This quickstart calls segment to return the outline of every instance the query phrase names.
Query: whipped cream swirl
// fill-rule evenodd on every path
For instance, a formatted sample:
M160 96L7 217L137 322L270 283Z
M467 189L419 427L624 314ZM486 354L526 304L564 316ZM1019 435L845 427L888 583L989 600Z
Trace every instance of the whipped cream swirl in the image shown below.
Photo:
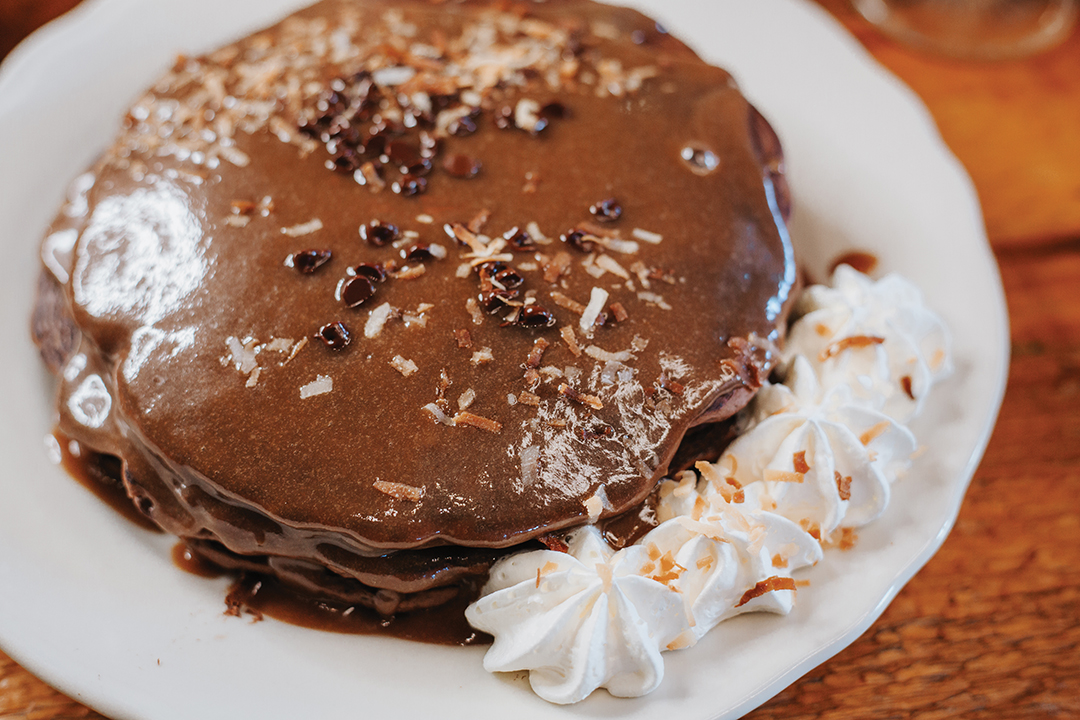
M538 551L517 554L497 562L481 595L465 612L470 624L496 637L483 662L488 671L529 670L532 689L545 700L562 704L580 701L600 687L621 698L649 693L664 679L661 652L689 647L724 619L749 611L791 612L798 584L791 574L822 560L822 548L842 543L847 531L880 517L890 499L890 485L910 467L917 441L902 423L918 412L929 389L950 371L949 338L942 321L925 307L916 288L895 274L876 282L843 265L834 273L834 288L810 287L800 300L801 316L790 328L781 384L765 385L744 414L745 430L715 463L702 462L657 486L656 525L634 545L614 551L592 525L568 534L568 552Z
M790 327L784 353L786 361L802 354L810 362L825 388L847 384L856 397L900 422L909 422L921 409L923 401L931 387L951 372L949 335L941 319L924 305L921 293L910 281L892 273L877 282L846 265L840 265L834 272L831 287L820 285L810 286L800 297L794 310L798 319Z

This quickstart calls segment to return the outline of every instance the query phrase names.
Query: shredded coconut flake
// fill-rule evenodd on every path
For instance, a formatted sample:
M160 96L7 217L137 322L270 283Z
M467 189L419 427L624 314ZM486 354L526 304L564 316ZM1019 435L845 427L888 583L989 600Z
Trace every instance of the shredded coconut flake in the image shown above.
M423 497L423 488L413 486L395 482L377 480L373 483L373 487L377 490L396 499L408 500L413 502L417 502Z
M291 237L297 237L311 234L323 228L323 224L320 219L315 218L310 221L281 229L281 233Z
M637 239L652 244L658 244L663 240L663 236L657 233L648 231L641 228L634 228L630 235Z
M364 332L364 336L370 339L378 336L382 331L386 323L395 309L387 302L379 306L371 311L365 325Z
M494 358L492 351L490 347L484 347L479 350L474 352L471 358L471 363L475 366L492 362Z
M444 411L435 403L430 403L423 406L422 409L430 414L436 422L445 425L452 427L456 426L454 419L444 413Z
M389 362L390 366L392 367L405 377L408 377L418 371L417 365L411 360L405 358L400 355L395 355Z
M328 393L333 390L333 380L328 376L320 374L313 380L300 388L300 396L302 400L311 397Z
M591 335L595 323L607 300L609 295L607 291L598 287L592 288L590 300L583 313L579 323L579 327L584 334Z

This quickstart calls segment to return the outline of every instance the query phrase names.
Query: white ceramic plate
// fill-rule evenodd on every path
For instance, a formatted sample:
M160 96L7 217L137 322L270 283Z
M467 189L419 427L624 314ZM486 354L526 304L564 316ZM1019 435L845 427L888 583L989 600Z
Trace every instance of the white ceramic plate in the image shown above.
M601 717L734 718L758 705L857 638L945 539L987 440L1002 396L1007 365L1007 321L1003 295L972 186L915 97L882 69L819 8L794 0L639 0L635 2L712 60L731 69L750 98L771 118L785 143L797 208L791 231L804 261L820 276L829 259L847 248L869 248L884 266L913 278L954 331L957 373L935 393L914 428L927 449L910 475L897 485L886 516L862 532L855 551L829 551L790 616L743 616L724 624L693 649L667 654L667 677L659 690L644 699L618 701L601 692L574 708L552 707L533 696L522 676L490 676L481 669L482 648L438 648L389 639L330 635L270 621L255 624L222 616L224 584L180 573L169 561L170 540L143 532L121 519L49 462L42 441L51 428L50 384L28 339L28 320L37 268L37 242L69 183L108 142L126 105L180 52L202 52L267 23L298 3L294 0L95 0L50 26L15 51L0 71L0 246L7 274L0 286L0 408L0 645L31 671L76 698L118 719L419 717L532 718Z

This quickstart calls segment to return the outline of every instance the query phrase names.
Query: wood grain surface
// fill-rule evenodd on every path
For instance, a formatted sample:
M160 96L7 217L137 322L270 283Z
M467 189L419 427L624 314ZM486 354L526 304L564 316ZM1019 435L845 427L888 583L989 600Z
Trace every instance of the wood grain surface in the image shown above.
M983 204L989 236L1002 270L1012 325L1013 361L1001 416L953 531L942 549L910 583L864 636L749 716L758 720L789 718L1080 718L1080 32L1058 48L1031 59L991 63L966 62L918 54L880 36L841 0L817 0L855 34L871 53L922 97L938 123L945 140L971 173ZM0 719L50 720L103 717L54 691L0 652ZM0 57L34 27L72 7L78 0L0 0Z

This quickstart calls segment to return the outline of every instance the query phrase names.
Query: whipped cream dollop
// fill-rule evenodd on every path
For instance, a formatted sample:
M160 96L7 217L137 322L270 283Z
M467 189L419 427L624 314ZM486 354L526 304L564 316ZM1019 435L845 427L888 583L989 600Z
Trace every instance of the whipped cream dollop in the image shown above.
M925 306L919 289L903 277L893 274L876 281L846 265L840 265L835 269L830 286L814 285L801 294L795 308L796 321L791 324L784 351L786 361L800 354L810 362L824 387L848 385L856 397L900 422L909 422L921 409L923 401L932 386L951 372L949 335L942 320Z
M832 289L813 285L799 301L801 314L791 327L779 384L765 384L744 414L744 430L715 463L703 462L658 485L655 506L657 525L633 545L615 551L591 524L567 534L567 552L533 551L506 557L494 566L480 597L465 612L470 624L496 638L483 663L490 672L527 670L534 691L548 701L562 704L580 701L600 687L619 697L639 696L654 690L664 678L662 652L690 647L724 619L748 611L791 612L798 585L792 574L823 559L823 547L842 545L848 531L880 517L889 502L891 484L909 469L917 444L904 423L918 412L930 388L950 372L949 337L942 321L924 306L919 291L895 274L876 282L844 265L834 273Z
M775 508L776 512L794 521L816 538L829 542L838 528L862 526L880 516L889 501L891 484L909 465L917 444L912 432L885 414L859 401L847 383L823 389L805 357L795 356L783 384L764 386L753 403L753 426L732 443L712 471L733 479L756 506Z

